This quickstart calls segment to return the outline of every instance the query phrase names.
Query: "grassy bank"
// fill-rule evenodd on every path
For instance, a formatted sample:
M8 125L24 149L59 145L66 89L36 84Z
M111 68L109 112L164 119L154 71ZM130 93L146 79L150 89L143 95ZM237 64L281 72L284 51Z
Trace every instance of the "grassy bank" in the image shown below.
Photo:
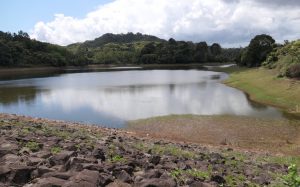
M249 97L253 100L270 105L276 106L280 107L284 109L289 113L300 114L300 81L291 79L283 78L277 78L275 70L269 70L262 68L257 69L251 69L242 71L238 71L231 74L229 79L227 79L224 83L230 86L244 91L249 94Z

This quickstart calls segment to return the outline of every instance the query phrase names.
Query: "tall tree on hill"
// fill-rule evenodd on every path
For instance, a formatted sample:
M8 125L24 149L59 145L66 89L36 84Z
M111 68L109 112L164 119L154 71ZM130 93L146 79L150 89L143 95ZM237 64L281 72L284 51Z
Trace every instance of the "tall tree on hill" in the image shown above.
M240 63L239 65L243 66L252 67L257 67L261 65L263 61L265 61L267 56L272 50L275 46L275 41L271 36L264 34L260 35L258 35L253 38L250 42L249 46L242 51Z

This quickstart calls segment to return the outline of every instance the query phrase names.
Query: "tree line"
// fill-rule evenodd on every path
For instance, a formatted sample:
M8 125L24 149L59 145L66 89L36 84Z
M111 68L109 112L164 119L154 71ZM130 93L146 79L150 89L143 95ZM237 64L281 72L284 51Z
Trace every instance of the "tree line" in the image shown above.
M88 63L87 59L83 56L71 52L64 47L47 43L42 42L30 39L29 35L26 32L20 31L17 33L6 33L0 31L0 65L10 67L19 67L42 66L55 66L78 65L84 65Z

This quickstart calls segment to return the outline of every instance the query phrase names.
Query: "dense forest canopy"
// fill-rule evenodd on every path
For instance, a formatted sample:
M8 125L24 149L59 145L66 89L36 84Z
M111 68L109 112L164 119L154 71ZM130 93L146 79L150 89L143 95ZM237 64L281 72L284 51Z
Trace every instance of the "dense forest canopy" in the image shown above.
M220 44L215 43L210 46L205 42L196 43L183 41L177 41L172 38L166 41L150 35L143 35L139 33L135 34L131 33L125 34L106 34L94 40L81 43L72 44L66 47L74 53L78 53L85 54L90 63L99 64L165 64L188 63L222 62L233 62L238 57L241 50L240 48L224 49L221 48Z
M41 42L34 40L30 39L28 34L20 30L18 33L5 33L0 31L0 65L3 66L24 67L41 65L44 66L54 66L77 65L84 65L88 63L87 59L83 56L73 53L69 51L64 47L47 43Z

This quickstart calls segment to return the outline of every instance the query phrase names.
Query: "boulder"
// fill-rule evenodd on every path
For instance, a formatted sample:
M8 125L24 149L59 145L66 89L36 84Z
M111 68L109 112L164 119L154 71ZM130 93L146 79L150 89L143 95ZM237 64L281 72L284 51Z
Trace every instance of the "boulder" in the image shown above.
M95 187L99 186L99 173L96 171L84 170L71 177L67 183L62 186L64 187Z
M64 185L67 181L65 180L53 177L48 177L50 178L44 178L36 179L33 184L28 184L23 187L59 187Z
M97 159L99 159L103 161L105 161L106 157L105 159L105 151L104 153L103 149L99 148L95 148L92 153L92 157L93 156Z
M150 156L149 162L155 165L159 164L159 163L161 159L161 157L156 155L151 157Z
M121 171L116 173L115 176L116 178L123 182L128 182L128 183L132 181L132 180L131 176L125 171L123 170Z
M6 141L2 141L4 142L1 142L0 147L0 158L7 154L11 153L12 154L17 154L18 150L18 146L17 144Z
M76 155L77 154L73 151L63 151L50 157L49 160L50 165L54 166L55 165L62 165L66 162L67 162L69 158Z
M211 177L211 181L217 182L219 184L225 184L226 182L224 178L222 176L218 175L214 175Z
M175 181L173 180L175 179L165 179L154 178L150 179L144 179L139 182L133 185L136 187L175 187L177 186Z
M121 181L116 180L116 181L111 183L106 186L107 187L131 187L131 185L127 183L125 183Z

